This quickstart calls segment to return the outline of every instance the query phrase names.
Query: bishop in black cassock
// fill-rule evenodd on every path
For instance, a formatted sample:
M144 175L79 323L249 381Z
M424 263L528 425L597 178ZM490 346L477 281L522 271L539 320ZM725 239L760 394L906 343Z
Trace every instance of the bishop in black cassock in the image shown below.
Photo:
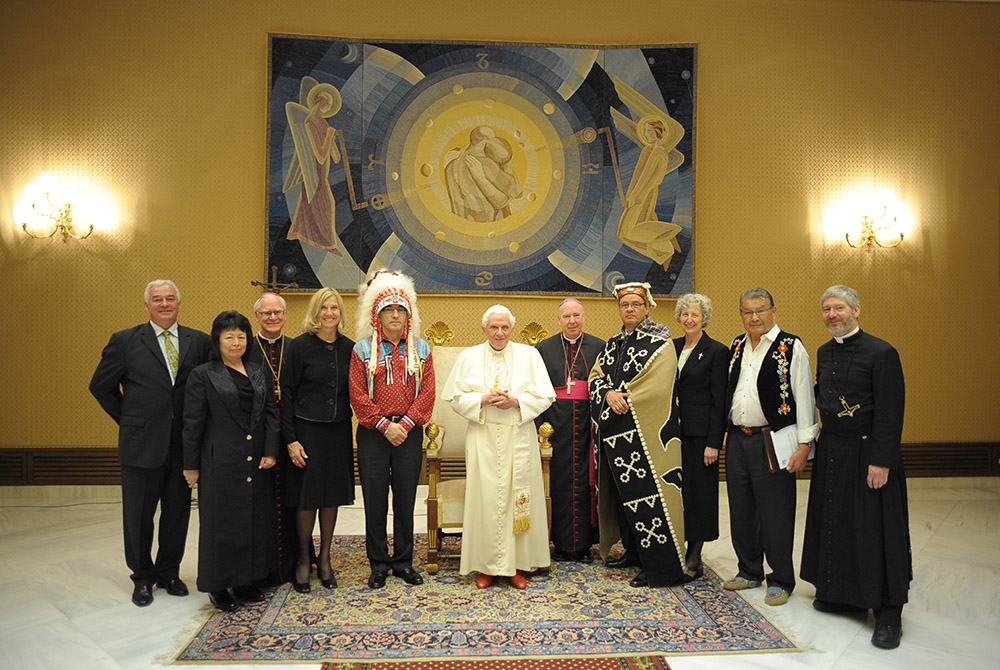
M816 586L815 609L828 612L874 610L877 628L871 642L883 648L897 647L901 634L901 613L912 577L906 486L900 447L904 410L904 381L899 355L890 344L861 330L856 320L860 310L856 291L836 285L823 294L824 319L835 338L818 349L816 394L822 425L813 465L800 577Z
M553 449L550 474L552 507L552 522L551 535L554 546L553 559L558 560L576 560L588 563L592 561L591 546L597 539L596 491L590 405L587 379L591 368L606 344L604 340L583 332L583 307L577 300L567 299L560 304L557 320L562 328L561 332L539 343L536 348L541 355L556 393L556 401L536 419L536 426L548 421L554 430L551 440Z

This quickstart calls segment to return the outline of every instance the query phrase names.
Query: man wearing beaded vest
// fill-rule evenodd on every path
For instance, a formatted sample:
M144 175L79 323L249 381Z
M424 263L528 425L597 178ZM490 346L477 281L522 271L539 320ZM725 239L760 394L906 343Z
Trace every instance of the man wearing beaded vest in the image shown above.
M621 331L609 339L590 373L589 388L597 454L597 503L600 531L600 554L608 567L641 566L641 571L629 582L632 587L667 587L691 581L685 574L681 460L682 456L678 415L674 407L674 387L677 359L668 328L649 319L649 309L656 306L648 283L630 282L613 287L623 325ZM621 558L609 560L610 548L620 537L626 553Z
M293 345L293 338L283 336L287 307L284 298L275 293L268 292L260 295L252 308L260 329L253 341L248 343L245 359L261 365L271 382L270 387L280 419L281 405L280 380L285 369L284 362L289 358ZM277 524L277 568L267 581L272 585L278 585L291 580L297 558L299 543L296 526L296 509L287 505L286 496L286 478L291 463L286 449L280 449L276 465L269 471L273 473Z
M776 606L786 602L795 585L792 557L796 499L796 472L804 468L810 453L810 443L818 432L808 355L800 339L776 326L776 307L771 293L761 288L751 288L743 292L740 299L740 315L746 332L733 340L730 350L726 414L728 418L726 472L732 540L738 560L738 575L723 585L728 591L759 587L765 579L763 562L765 557L772 572L766 575L768 586L765 603ZM785 469L779 469L771 462L765 442L766 433L795 425L799 449L791 457Z
M367 584L372 589L383 588L389 571L410 585L421 585L424 579L413 569L413 512L422 459L422 436L420 427L430 419L434 404L435 380L429 344L419 337L419 314L413 280L401 273L379 270L359 290L359 309L356 331L357 339L351 359L349 386L351 404L358 419L357 440L357 459L365 510L367 555L372 569ZM390 486L393 500L393 553L389 554L386 527Z

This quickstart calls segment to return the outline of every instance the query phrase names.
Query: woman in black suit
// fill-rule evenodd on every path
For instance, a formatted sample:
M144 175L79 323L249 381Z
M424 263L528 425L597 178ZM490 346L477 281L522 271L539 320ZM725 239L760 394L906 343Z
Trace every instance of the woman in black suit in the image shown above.
M286 362L288 373L282 380L282 435L294 468L289 468L287 504L298 509L297 520L300 549L293 582L294 589L303 593L310 592L309 578L313 553L313 532L318 510L321 542L316 564L319 578L325 589L337 586L330 560L331 544L339 506L354 504L354 486L353 443L348 381L350 362L354 341L339 332L343 311L341 296L334 288L323 287L311 297L303 324L305 333L296 338L292 356Z
M704 542L718 539L718 460L725 428L725 397L727 386L728 347L706 335L704 328L711 320L712 302L702 294L687 294L678 299L674 315L686 335L673 341L678 357L678 375L676 388L679 410L682 446L683 490L687 573L696 579L704 575L701 555Z
M211 335L211 360L192 371L187 381L183 430L184 476L191 488L199 481L199 509L200 525L197 587L199 591L208 592L210 601L221 611L235 611L240 605L264 602L264 595L253 583L267 577L274 568L275 516L271 475L262 471L274 466L278 451L280 430L268 378L260 365L242 361L253 332L247 318L234 310L220 313L214 320Z

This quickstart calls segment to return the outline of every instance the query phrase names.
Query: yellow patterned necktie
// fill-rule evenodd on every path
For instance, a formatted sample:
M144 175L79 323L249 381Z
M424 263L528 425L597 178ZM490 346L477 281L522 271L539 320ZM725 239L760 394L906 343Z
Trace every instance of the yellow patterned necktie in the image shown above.
M176 380L176 377L179 365L179 358L177 350L172 342L168 330L164 330L162 334L164 338L166 352L171 372L172 378Z

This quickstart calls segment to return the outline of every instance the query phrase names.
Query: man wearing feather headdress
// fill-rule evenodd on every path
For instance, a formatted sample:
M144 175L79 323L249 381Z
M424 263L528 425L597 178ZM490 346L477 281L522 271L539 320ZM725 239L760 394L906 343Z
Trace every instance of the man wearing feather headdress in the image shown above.
M415 334L419 331L419 316L412 279L400 273L379 270L359 290L359 305L355 344L351 362L349 384L351 404L359 423L357 431L357 458L366 516L366 547L371 569L368 585L373 589L383 588L389 570L410 585L422 585L423 579L413 568L413 511L422 458L420 427L430 419L434 405L435 381L429 344ZM389 555L386 528L390 485L392 492L394 521L393 554Z

